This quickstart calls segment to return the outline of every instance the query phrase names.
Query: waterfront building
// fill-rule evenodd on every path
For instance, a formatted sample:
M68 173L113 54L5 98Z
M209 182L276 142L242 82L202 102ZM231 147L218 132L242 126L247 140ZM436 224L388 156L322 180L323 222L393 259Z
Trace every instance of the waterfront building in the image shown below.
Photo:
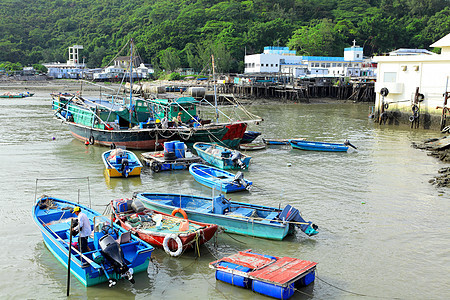
M77 79L82 77L82 74L85 67L84 61L80 63L79 54L79 50L83 49L83 45L74 45L71 47L69 47L69 58L66 63L55 62L51 63L46 63L42 64L48 69L47 75L54 78L60 79L64 78Z
M113 65L104 68L101 72L97 72L93 74L93 80L109 80L111 79L116 80L120 80L124 78L129 78L130 60L130 56L118 56L114 61ZM150 77L154 72L153 68L150 68L145 65L140 57L137 56L133 58L133 79L145 79Z
M415 110L419 109L420 114L428 114L438 116L442 116L442 108L444 104L444 93L450 90L449 86L450 68L450 33L444 37L431 45L429 47L434 47L441 48L441 54L437 54L421 49L413 49L416 51L408 51L410 55L399 55L398 52L388 56L377 56L373 58L378 64L378 68L377 81L375 86L376 96L375 108L379 116L385 111L400 111L410 116L410 120L414 120ZM426 123L422 122L426 127ZM416 93L418 97L416 100Z
M295 78L304 77L346 77L375 76L376 66L368 59L363 59L363 48L356 45L356 41L353 41L353 46L344 49L344 57L310 56L297 56L295 50L291 50L287 47L277 47L269 46L264 48L264 52L260 54L246 55L244 59L245 63L245 68L244 73L280 73L291 76Z

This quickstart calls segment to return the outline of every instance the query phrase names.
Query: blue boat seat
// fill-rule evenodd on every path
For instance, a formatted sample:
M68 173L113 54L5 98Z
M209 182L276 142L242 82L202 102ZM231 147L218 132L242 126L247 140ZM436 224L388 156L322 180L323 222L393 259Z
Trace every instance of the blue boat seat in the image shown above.
M272 212L268 214L266 218L263 218L265 219L260 222L264 223L269 223L273 221L278 215L280 213L276 212Z
M231 213L231 214L236 215L241 215L247 217L253 216L252 215L255 210L256 209L247 208L243 207L239 207L238 209L232 212Z
M212 204L208 203L206 204L205 204L197 208L196 211L203 213L211 213L212 211Z

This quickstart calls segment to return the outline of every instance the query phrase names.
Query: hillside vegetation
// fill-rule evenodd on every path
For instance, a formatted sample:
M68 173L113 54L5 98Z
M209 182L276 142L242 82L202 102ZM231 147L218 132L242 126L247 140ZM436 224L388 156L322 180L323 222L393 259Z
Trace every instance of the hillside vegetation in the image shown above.
M89 67L105 66L132 37L137 50L144 61L157 67L172 70L178 67L191 67L200 72L207 64L211 53L215 54L217 67L220 72L242 72L244 54L262 53L264 46L288 46L299 54L312 55L342 56L344 47L351 45L354 39L363 47L365 56L383 53L396 48L425 48L450 32L450 0L242 0L221 1L217 0L0 0L0 62L10 62L25 65L47 62L66 61L68 57L68 47L76 44L85 46L82 55Z

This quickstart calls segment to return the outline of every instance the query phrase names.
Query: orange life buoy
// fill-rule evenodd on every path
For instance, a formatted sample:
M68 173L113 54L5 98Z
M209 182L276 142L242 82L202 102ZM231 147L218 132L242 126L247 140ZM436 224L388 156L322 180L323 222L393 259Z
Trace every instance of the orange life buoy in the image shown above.
M173 210L171 214L173 216L175 216L178 212L182 214L184 219L188 220L188 217L186 213L183 209L179 208L177 208Z

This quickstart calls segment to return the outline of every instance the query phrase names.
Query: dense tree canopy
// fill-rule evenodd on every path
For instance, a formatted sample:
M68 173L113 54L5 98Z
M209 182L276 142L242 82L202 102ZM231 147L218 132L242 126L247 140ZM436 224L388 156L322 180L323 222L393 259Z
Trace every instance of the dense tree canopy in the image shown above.
M261 53L264 46L288 46L292 49L298 50L300 54L342 56L344 47L351 45L353 38L363 47L365 56L383 53L400 47L417 48L426 48L432 43L450 32L450 0L138 0L0 0L0 62L20 63L24 65L67 60L69 47L75 44L84 45L83 55L89 67L105 66L130 39L134 39L137 50L144 61L171 71L179 67L190 67L197 71L204 70L210 62L210 56L214 54L217 70L221 72L242 72L244 54Z

